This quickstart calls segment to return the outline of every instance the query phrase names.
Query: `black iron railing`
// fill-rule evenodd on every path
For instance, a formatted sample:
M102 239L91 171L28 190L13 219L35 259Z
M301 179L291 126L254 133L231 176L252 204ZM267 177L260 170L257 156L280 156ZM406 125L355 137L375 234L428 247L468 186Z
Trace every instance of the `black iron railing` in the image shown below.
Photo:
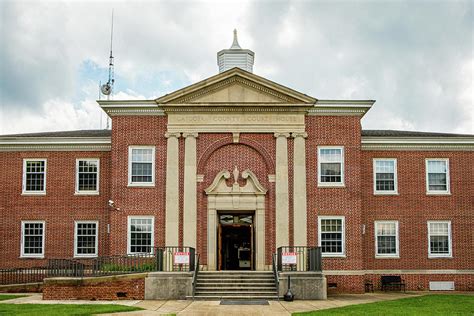
M196 254L196 261L193 278L192 285L193 286L192 291L192 296L194 300L195 291L197 283L198 274L199 272L200 264L199 260L200 258L199 254Z
M279 275L277 265L278 258L277 260L277 254L272 254L272 264L273 272L275 280L275 284L277 293L279 293ZM279 299L279 294L278 297Z
M102 276L143 272L164 271L182 271L195 272L196 252L194 248L190 247L154 247L152 253L110 256L103 256L92 258L56 259L48 259L45 265L34 267L22 268L0 269L0 285L31 283L42 282L44 278L53 277L73 277Z
M322 271L322 264L321 247L296 246L285 246L277 248L277 271Z

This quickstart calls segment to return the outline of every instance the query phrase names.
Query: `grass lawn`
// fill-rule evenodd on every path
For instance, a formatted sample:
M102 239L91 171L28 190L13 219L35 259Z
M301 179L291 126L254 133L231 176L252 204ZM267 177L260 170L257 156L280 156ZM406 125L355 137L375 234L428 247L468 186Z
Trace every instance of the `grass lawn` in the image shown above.
M4 294L0 294L0 301L13 299L23 297L27 296L25 295L18 295Z
M141 310L141 308L110 304L106 305L102 305L84 304L80 305L66 304L2 304L0 306L0 315L52 315L56 316L71 315L90 315L94 314L107 313L131 311Z
M417 297L407 298L395 300L364 304L355 305L343 307L303 313L296 313L292 315L381 315L385 316L394 315L474 315L474 295L450 295L434 294Z

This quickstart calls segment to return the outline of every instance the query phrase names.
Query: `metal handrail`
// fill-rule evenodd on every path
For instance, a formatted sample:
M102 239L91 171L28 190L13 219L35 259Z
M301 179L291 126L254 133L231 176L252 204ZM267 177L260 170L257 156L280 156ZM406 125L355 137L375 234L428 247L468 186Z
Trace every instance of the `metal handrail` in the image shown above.
M198 274L199 272L200 260L200 256L198 252L196 255L196 260L194 272L192 284L192 297L194 301L194 299L196 286Z
M307 271L318 272L322 271L322 256L321 247L309 246L282 246L277 248L277 271ZM286 260L283 260L285 256L287 256Z
M279 276L277 266L277 254L275 253L273 254L272 255L272 262L273 272L275 280L275 282L277 293L279 292ZM278 295L277 294L279 300L279 293Z

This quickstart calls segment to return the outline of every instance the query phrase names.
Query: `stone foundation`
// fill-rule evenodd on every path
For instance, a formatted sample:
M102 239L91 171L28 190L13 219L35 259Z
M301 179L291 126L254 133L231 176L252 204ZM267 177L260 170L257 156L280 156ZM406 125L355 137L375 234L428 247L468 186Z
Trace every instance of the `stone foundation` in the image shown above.
M296 299L305 300L323 300L327 299L327 290L326 279L321 273L309 272L283 272L279 274L280 278L279 289L279 296L282 297L287 292L288 286L288 276L290 276L290 288Z
M145 299L151 300L178 299L186 299L186 296L192 296L192 288L193 272L150 272L145 280Z

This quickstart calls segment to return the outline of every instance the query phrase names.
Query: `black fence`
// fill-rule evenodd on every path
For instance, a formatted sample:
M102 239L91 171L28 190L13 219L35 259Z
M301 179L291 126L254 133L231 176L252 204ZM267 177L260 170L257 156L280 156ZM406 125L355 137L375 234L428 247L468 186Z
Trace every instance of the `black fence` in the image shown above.
M0 269L0 285L31 283L42 282L44 278L55 277L76 277L99 276L159 271L186 271L193 272L195 269L196 253L194 248L190 247L154 247L152 253L115 256L103 256L94 258L54 259L48 259L46 265L37 267Z
M322 262L321 247L295 246L284 246L277 249L277 269L279 272L284 271L322 271Z

